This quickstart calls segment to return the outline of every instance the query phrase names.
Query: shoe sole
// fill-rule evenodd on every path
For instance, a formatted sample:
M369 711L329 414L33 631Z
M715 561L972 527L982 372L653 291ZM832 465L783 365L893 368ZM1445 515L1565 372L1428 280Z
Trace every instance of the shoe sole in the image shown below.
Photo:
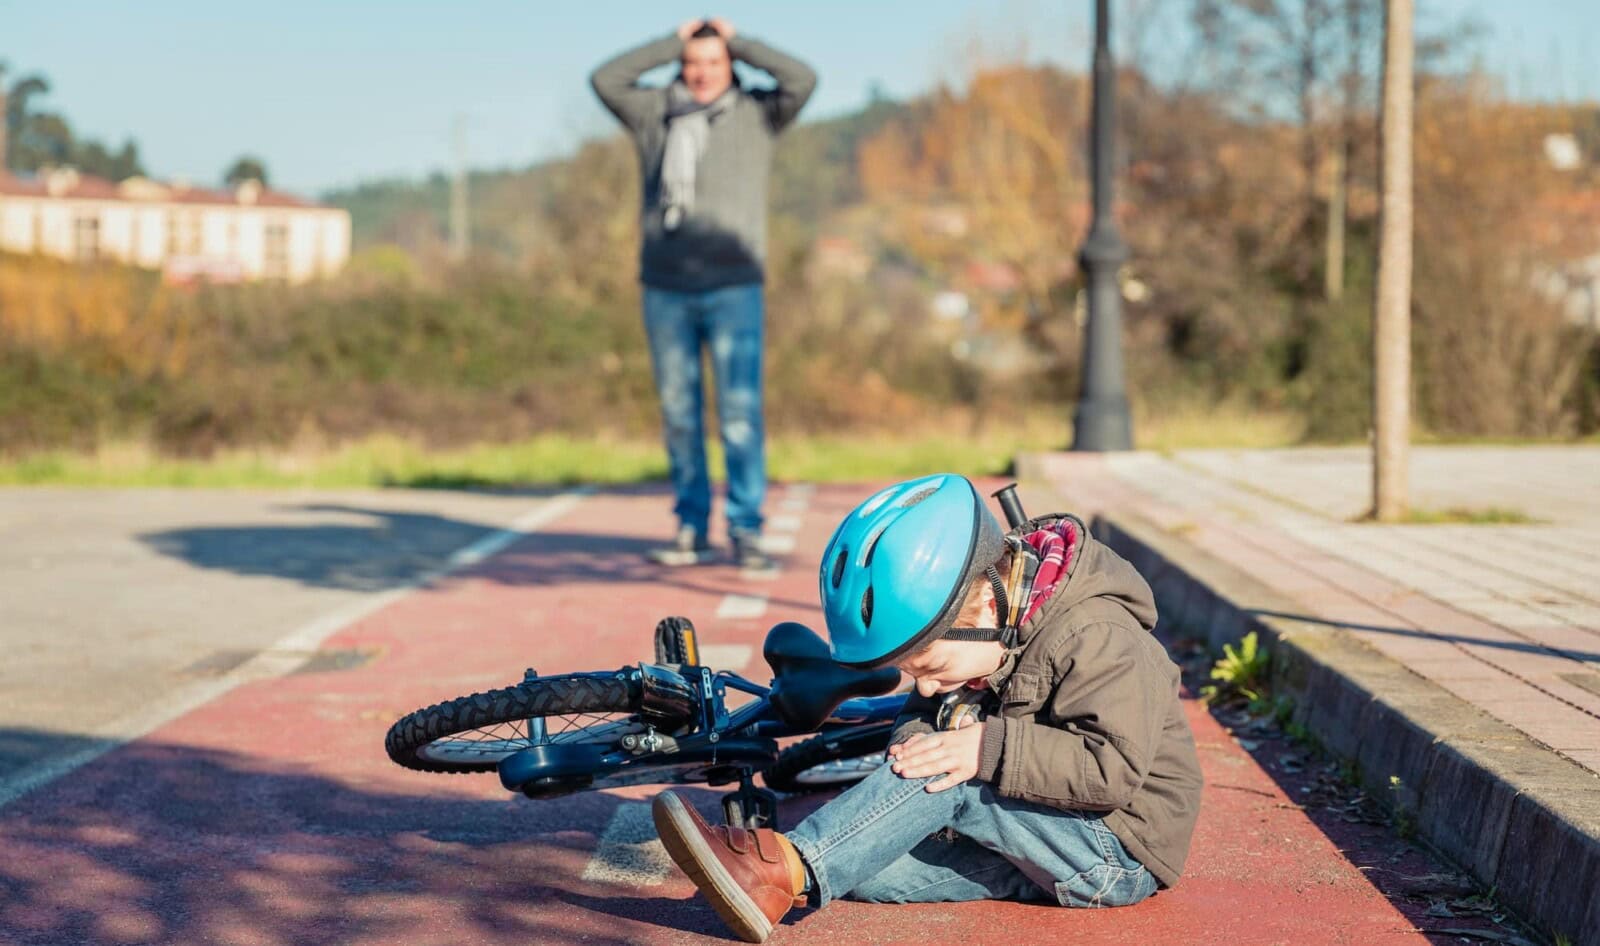
M652 807L652 816L661 841L673 860L689 877L725 923L747 942L762 943L772 934L773 926L753 899L748 896L721 864L703 837L683 802L675 794L657 795Z

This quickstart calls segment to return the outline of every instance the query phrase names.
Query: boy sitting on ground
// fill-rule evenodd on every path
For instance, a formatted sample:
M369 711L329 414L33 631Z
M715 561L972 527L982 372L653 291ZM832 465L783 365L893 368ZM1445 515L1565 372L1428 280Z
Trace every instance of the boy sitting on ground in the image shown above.
M785 833L708 824L674 792L663 792L653 803L654 820L665 847L723 919L746 941L762 942L792 905L823 906L837 897L894 903L991 899L1037 900L1080 907L1129 906L1178 881L1198 811L1201 779L1193 738L1179 702L1178 670L1151 633L1156 615L1150 588L1130 564L1088 534L1081 519L1045 515L1005 535L971 483L958 475L937 475L890 486L862 503L837 528L820 565L821 594L834 660L857 667L897 666L916 681L891 740L888 763ZM974 696L989 690L999 709L985 719L948 713L940 730L940 696Z

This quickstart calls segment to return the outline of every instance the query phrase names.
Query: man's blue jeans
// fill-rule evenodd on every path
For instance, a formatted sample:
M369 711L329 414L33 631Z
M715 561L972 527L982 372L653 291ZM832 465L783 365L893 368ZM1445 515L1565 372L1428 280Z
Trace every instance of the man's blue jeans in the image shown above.
M819 809L786 834L812 871L814 902L819 906L840 897L878 902L923 902L998 899L1051 901L1065 906L1100 907L1131 905L1149 896L1158 888L1155 878L1128 853L1095 813L1066 811L998 796L991 785L975 780L935 794L925 791L928 779L904 779L886 765ZM948 827L957 834L953 839L934 833Z
M713 372L718 423L726 459L727 479L726 517L730 531L759 532L762 524L761 509L766 489L763 406L763 287L757 283L700 292L681 292L645 286L643 292L644 320L650 345L675 498L674 510L681 522L707 535L711 499L703 420L702 348L709 348Z

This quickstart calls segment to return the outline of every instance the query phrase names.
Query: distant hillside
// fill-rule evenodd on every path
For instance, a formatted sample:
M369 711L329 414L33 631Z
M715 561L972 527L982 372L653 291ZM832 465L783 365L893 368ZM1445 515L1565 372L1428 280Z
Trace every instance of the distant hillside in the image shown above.
M442 237L448 212L449 182L442 175L436 174L424 181L392 180L364 182L351 188L327 192L320 197L325 202L348 210L351 214L354 250L358 250L380 242L398 242L396 237L414 225L426 230L434 240Z
M798 125L785 133L774 164L772 183L772 211L810 228L830 211L862 199L855 158L859 142L911 107L880 99L853 114ZM323 201L351 211L355 250L381 243L394 243L420 254L441 250L447 238L450 181L443 173L437 173L423 180L378 180L323 194ZM472 209L474 247L514 255L528 249L527 219L536 216L551 196L550 191L576 170L573 156L520 169L470 172L468 184Z

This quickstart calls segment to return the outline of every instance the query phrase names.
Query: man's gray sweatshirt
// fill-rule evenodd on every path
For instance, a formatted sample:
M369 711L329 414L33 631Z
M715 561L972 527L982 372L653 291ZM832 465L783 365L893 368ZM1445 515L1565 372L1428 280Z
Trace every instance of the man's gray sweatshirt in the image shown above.
M590 82L602 102L630 131L637 146L643 182L642 194L640 280L648 286L681 291L700 291L763 281L766 238L767 187L774 139L797 115L815 88L816 74L805 64L741 33L728 42L730 55L772 75L778 81L775 89L746 90L735 84L733 103L711 122L706 147L697 167L693 208L675 230L664 229L660 175L667 134L668 90L642 86L637 81L644 72L680 59L684 43L674 34L626 52L596 68Z

